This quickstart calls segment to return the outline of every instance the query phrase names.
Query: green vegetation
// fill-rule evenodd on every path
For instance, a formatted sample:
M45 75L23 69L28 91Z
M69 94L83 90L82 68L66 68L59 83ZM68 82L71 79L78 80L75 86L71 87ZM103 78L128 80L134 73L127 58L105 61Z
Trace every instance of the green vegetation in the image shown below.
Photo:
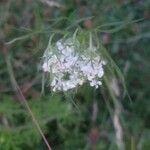
M150 24L149 20L150 16L150 2L146 0L74 0L50 1L46 0L0 0L0 150L46 150L47 148L32 119L31 115L25 105L24 101L20 95L17 85L18 84L32 111L52 149L57 150L114 150L118 149L133 150L150 150L150 111L149 107L150 103L150 94L149 77L150 71L149 67L150 51L150 46L149 42L150 34L149 28ZM94 33L94 39L99 45L99 50L107 61L105 69L105 74L102 81L102 86L95 90L87 84L70 92L59 92L53 93L49 87L48 76L42 72L40 68L43 54L48 44L49 38L55 34L52 41L53 42L68 34L72 35L78 27L85 33L90 32Z

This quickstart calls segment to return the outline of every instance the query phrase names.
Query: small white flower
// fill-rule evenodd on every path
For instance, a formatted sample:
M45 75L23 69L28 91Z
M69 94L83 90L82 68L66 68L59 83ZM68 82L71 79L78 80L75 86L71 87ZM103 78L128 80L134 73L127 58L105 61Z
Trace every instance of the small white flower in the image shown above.
M61 51L64 49L64 46L61 41L57 41L56 44L57 49Z
M101 58L96 51L96 47L93 46L92 48L82 49L83 53L78 53L74 44L73 39L70 38L66 40L60 40L56 42L54 49L55 49L55 53L53 52L54 50L50 51L49 52L48 48L44 54L44 61L42 67L43 71L46 72L50 72L51 76L51 80L50 87L51 85L53 91L67 91L85 83L85 82L89 81L90 85L91 86L97 88L102 84L100 80L101 78L104 74L103 65L105 65L105 61L101 59ZM79 44L77 45L80 45L78 41L75 42Z
M46 62L45 61L42 67L43 71L45 72L49 72L49 64Z

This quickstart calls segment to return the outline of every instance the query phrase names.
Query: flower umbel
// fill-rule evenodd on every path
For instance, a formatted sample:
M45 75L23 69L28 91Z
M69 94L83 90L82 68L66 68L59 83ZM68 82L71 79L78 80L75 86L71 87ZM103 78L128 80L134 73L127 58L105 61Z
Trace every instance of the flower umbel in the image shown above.
M57 43L53 46L48 47L45 52L43 58L43 63L42 68L44 72L49 72L51 77L50 87L51 86L53 91L66 91L74 88L83 84L88 81L90 84L90 86L97 88L102 84L100 80L104 74L104 70L103 67L105 64L105 62L97 52L97 50L95 46L90 46L86 48L81 48L81 44L77 39L71 38L67 38L69 39L62 39L56 42Z

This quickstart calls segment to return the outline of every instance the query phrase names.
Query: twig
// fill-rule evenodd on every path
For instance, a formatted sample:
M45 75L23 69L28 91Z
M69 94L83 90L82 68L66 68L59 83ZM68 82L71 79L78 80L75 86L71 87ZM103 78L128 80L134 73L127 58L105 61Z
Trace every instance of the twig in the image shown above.
M96 99L93 104L92 118L91 118L93 123L95 123L97 118L98 110L98 105Z
M115 105L115 109L114 113L113 122L115 130L116 138L116 142L119 150L124 150L123 133L122 127L120 121L120 117L119 117L121 113L121 109L119 105Z
M22 93L22 92L20 88L17 83L16 78L15 80L14 74L10 60L9 55L7 54L5 54L5 58L8 70L8 71L10 78L12 86L18 97L21 102L23 102L23 103L25 107L28 111L33 121L33 122L35 125L37 129L41 135L48 149L48 150L52 150L47 140L40 127L39 124L30 108L30 107L27 101Z
M104 76L104 80L107 87L110 95L113 101L114 105L114 111L113 116L110 117L112 117L112 121L114 126L116 139L116 143L119 150L125 150L125 145L123 139L123 132L122 125L120 120L121 112L121 105L118 100L118 98L120 95L120 91L118 89L119 89L117 81L113 80L115 81L112 80L111 82L111 86L109 83L110 83L107 78L108 77ZM116 89L118 90L114 89L112 88L118 88Z
M55 1L49 0L40 0L41 2L46 4L50 7L55 7L60 8L65 7L59 3Z

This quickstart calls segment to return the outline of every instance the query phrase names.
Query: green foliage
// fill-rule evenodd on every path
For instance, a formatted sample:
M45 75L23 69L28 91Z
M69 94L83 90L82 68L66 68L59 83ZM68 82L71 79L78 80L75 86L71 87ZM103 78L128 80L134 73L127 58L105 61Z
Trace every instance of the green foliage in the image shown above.
M2 114L2 123L0 133L0 141L1 149L15 149L13 150L19 149L22 147L29 148L31 149L40 142L41 138L36 129L31 121L31 119L28 113L23 107L22 105L16 102L11 98L7 96L2 96L4 97L1 97L0 113ZM74 124L78 119L75 114L75 113L72 112L72 109L70 103L66 103L58 96L51 96L47 97L42 97L38 99L35 99L30 102L30 106L33 112L40 124L43 128L46 133L48 129L49 128L47 124L47 128L45 125L49 122L56 120L63 125L65 124L67 126Z
M47 149L30 116L23 104L19 102L15 94L9 75L9 68L6 64L6 56L10 56L10 61L12 65L15 77L28 101L30 107L38 121L48 141L54 150L78 150L76 149L87 150L93 149L100 150L116 150L117 148L112 118L115 111L116 105L121 107L122 112L120 118L122 124L124 136L125 149L130 150L150 150L150 124L149 120L150 116L149 102L150 94L149 77L150 71L149 66L150 50L149 37L150 39L149 26L149 1L123 0L113 1L115 0L93 0L95 1L83 0L71 1L69 0L57 1L61 7L49 7L47 3L43 3L39 0L35 1L31 0L26 1L24 0L2 0L0 3L0 93L0 150L24 150L28 149L33 150L43 150ZM46 77L45 75L42 82L42 74L39 68L43 53L47 45L50 36L55 35L52 42L61 38L65 35L72 34L76 28L80 28L85 33L83 36L88 38L89 32L93 33L94 43L98 44L100 53L102 53L107 62L105 69L105 76L103 79L103 86L95 91L86 84L71 93L51 93ZM111 85L113 79L118 82L120 96L115 95ZM96 111L96 117L93 116Z

